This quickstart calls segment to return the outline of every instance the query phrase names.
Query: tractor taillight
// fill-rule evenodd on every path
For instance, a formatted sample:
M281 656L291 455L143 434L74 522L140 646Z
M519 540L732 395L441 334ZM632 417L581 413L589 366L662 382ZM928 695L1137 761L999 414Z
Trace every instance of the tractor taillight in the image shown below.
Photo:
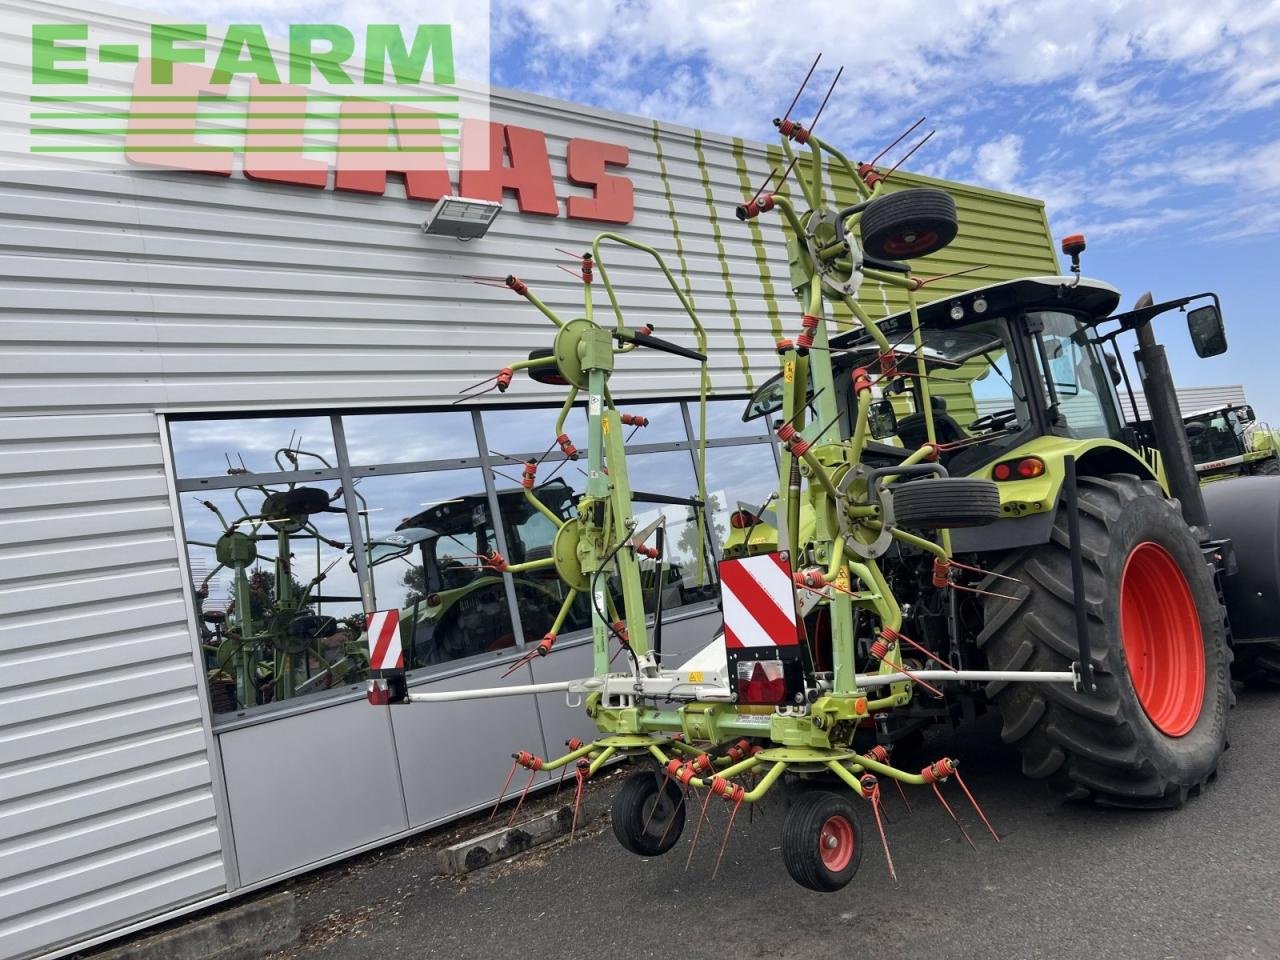
M426 603L428 607L436 607L440 606L442 601L440 595L437 593L432 593L426 597Z
M737 510L732 513L730 517L730 524L735 529L748 529L755 525L759 522L759 518L748 511L744 510Z
M1046 472L1045 462L1040 457L1024 457L1014 460L1004 461L997 464L992 468L992 478L997 481L1006 481L1038 478Z
M1028 457L1019 461L1016 469L1020 478L1027 479L1038 477L1044 474L1045 470L1045 464L1039 457Z
M742 660L737 663L737 680L738 702L742 704L781 704L787 700L787 688L784 664L779 660Z

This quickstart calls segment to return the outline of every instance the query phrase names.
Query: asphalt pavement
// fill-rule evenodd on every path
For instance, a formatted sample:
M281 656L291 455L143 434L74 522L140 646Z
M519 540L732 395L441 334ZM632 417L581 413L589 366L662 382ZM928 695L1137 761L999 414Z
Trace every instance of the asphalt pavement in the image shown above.
M718 800L685 872L693 819L678 846L664 857L644 860L623 851L608 826L607 801L619 778L595 785L590 817L573 841L562 840L460 879L433 876L414 842L306 879L294 886L304 924L303 940L271 960L362 960L389 957L441 957L458 960L678 957L682 960L877 956L903 958L1280 958L1280 692L1245 691L1231 717L1230 745L1212 785L1178 812L1119 811L1059 801L1020 774L1017 754L1000 742L994 717L929 743L934 751L960 757L966 780L1003 838L997 846L952 784L945 789L978 847L971 850L927 789L910 792L914 811L909 817L893 790L888 798L888 836L899 882L890 881L869 808L863 813L863 865L849 887L832 894L811 893L790 881L779 851L784 798L779 789L749 819L744 808L733 828L718 875L712 875L727 819L727 806Z

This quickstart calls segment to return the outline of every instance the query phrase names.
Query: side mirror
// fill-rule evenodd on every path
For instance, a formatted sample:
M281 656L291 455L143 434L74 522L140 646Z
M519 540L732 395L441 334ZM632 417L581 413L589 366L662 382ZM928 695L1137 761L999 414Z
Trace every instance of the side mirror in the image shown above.
M1201 359L1219 355L1227 351L1227 344L1224 325L1217 306L1211 304L1191 310L1188 314L1188 327L1195 351Z
M1254 410L1251 405L1244 405L1236 409L1238 420L1243 423L1252 423L1256 421L1256 415Z
M897 432L898 428L896 413L892 401L888 400L882 400L871 403L868 413L868 420L869 432L874 439L881 440L894 436Z

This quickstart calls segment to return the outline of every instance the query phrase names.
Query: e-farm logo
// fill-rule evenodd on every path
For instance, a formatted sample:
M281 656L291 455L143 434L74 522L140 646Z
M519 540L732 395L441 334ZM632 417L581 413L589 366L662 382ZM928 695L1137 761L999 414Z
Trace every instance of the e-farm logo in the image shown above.
M237 76L252 76L266 85L287 83L309 85L317 75L329 83L383 85L388 62L397 84L419 83L429 62L434 85L454 84L452 28L445 24L417 25L410 47L400 25L369 25L366 29L362 69L350 69L356 43L353 33L344 26L331 24L290 25L285 69L278 64L260 24L230 25L219 43L211 83L224 85ZM94 47L89 44L90 23L32 24L31 36L32 84L37 85L89 85L89 69L69 64L86 64ZM207 48L193 45L208 42L211 36L206 25L151 25L148 54L153 85L173 84L175 63L206 63ZM101 43L95 47L100 64L139 63L142 56L138 43Z
M231 157L254 158L245 168L298 171L309 162L328 162L349 169L413 169L438 171L459 166L459 132L464 120L488 120L487 90L480 84L458 84L459 24L444 21L413 24L235 23L223 27L193 22L153 22L117 7L85 11L79 22L64 20L69 8L25 3L29 19L19 36L29 40L28 114L25 142L17 151L7 144L4 154L19 152L59 167L129 163L230 173ZM469 75L488 76L487 2L467 3ZM484 30L483 44L474 43L474 33ZM475 49L481 49L483 62L476 64Z

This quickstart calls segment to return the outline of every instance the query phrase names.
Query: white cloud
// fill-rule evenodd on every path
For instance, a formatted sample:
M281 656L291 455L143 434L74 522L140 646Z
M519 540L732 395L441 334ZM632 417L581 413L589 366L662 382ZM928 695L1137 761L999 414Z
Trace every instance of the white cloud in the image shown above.
M982 182L1003 190L1016 191L1017 178L1022 168L1021 158L1023 139L1019 134L1007 133L999 138L981 145L977 148L975 158L975 171Z

